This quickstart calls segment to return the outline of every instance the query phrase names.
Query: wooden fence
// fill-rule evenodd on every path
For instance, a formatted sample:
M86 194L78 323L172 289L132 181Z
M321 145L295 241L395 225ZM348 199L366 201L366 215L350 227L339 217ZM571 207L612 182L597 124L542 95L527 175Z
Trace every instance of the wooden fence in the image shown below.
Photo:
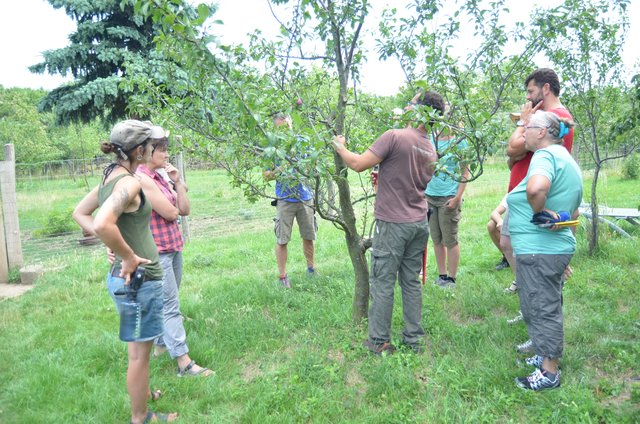
M13 268L22 266L23 261L16 195L15 164L15 152L13 144L8 144L4 146L4 160L0 162L0 274L0 283L7 283L9 280L9 270Z

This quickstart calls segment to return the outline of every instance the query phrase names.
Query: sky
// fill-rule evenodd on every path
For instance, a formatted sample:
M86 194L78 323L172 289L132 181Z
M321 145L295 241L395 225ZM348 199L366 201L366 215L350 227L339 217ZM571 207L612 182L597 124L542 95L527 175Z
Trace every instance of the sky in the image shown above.
M27 69L31 65L39 63L43 60L41 52L68 46L68 35L75 30L75 23L61 9L55 10L46 0L1 0L3 12L0 16L0 55L2 63L0 67L0 85L6 87L19 87L52 89L69 80L59 76L33 74ZM218 0L219 9L214 18L223 20L224 25L213 27L224 44L242 43L247 40L246 34L259 27L265 35L275 35L278 31L278 24L272 16L266 0ZM375 54L368 54L369 61L362 69L361 89L380 95L394 95L404 82L404 76L398 64L393 61L381 62L375 59ZM531 6L547 6L559 3L559 0L536 0L528 2L518 2L518 6L511 8L510 20L525 20ZM627 40L639 40L640 36L640 0L632 0L629 11L631 25ZM639 61L640 49L632 48L629 41L625 49L625 63L630 68ZM378 16L386 4L398 5L405 1L373 0L374 9L369 16ZM377 26L374 18L367 22L365 30L372 30ZM372 37L365 37L369 42L369 48L373 50Z

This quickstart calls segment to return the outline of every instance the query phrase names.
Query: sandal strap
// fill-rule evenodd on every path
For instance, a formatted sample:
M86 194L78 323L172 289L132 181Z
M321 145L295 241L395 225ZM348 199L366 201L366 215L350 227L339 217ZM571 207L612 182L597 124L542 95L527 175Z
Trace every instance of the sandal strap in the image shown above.
M151 411L148 411L148 412L142 424L146 424L154 422L164 423L168 422L168 414L159 413Z
M189 364L182 369L178 368L178 370L179 374L184 375L188 373L196 364L195 360L191 360Z

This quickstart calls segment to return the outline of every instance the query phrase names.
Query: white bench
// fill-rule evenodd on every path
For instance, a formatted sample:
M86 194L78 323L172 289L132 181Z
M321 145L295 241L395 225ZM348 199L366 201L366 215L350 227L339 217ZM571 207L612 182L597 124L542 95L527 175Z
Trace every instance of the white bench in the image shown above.
M630 235L618 226L606 218L612 218L616 220L624 219L625 220L633 225L640 225L640 210L629 208L611 208L606 206L598 205L598 214L599 220L606 223L611 228L617 232L627 237L631 238ZM592 216L591 211L591 205L583 203L579 208L580 214L591 220Z

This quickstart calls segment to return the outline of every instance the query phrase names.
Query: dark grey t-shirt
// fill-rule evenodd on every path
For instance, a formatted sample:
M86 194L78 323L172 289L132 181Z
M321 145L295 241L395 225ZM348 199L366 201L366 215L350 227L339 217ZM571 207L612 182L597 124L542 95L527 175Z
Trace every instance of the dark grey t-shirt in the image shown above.
M409 223L425 220L427 216L427 206L424 195L424 191L433 174L434 165L437 160L437 155L425 131L413 128L389 130L382 134L369 149L373 153L382 160L379 166L378 181L378 187L374 211L375 217L384 221L396 223Z

